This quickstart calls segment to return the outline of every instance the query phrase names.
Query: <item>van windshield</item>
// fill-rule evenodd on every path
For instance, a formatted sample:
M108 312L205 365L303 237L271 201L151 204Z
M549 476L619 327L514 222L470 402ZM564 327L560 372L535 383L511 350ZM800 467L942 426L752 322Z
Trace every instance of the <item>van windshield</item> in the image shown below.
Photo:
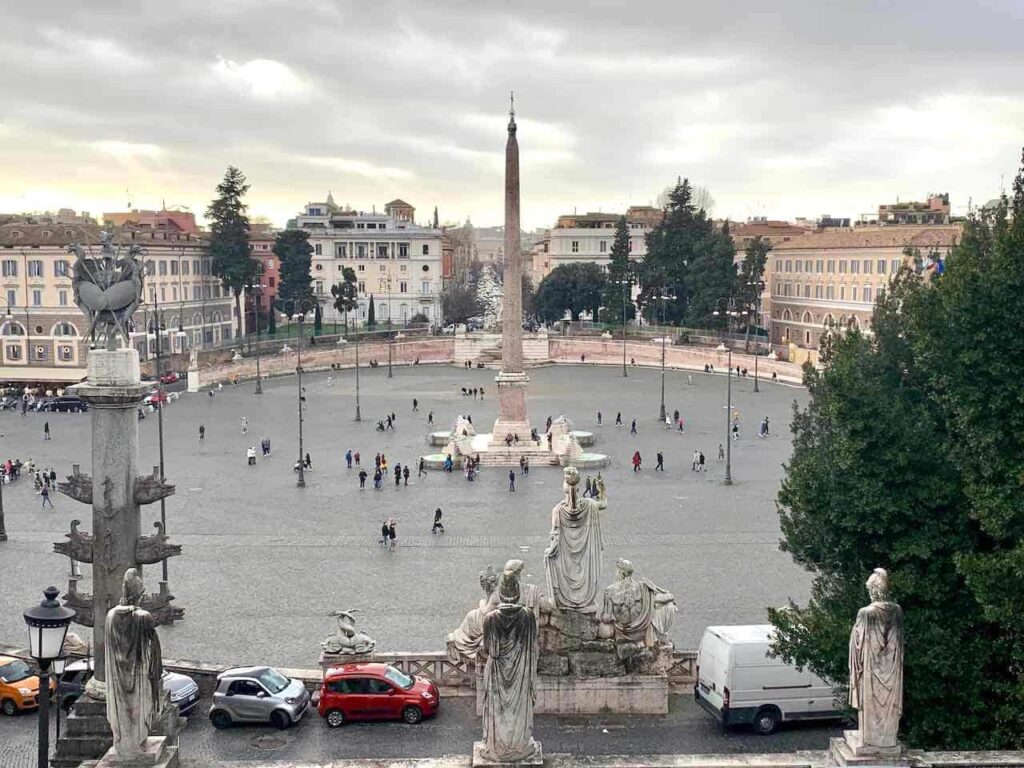
M17 660L6 664L0 667L0 681L10 684L29 678L33 675L31 668L23 661Z

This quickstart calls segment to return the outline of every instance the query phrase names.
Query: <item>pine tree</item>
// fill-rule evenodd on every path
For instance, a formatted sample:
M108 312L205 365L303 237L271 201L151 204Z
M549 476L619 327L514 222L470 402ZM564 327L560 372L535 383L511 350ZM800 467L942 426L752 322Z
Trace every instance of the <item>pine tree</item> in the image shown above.
M630 287L634 279L634 265L630 258L629 239L629 231L626 217L622 216L617 223L607 269L607 284L603 298L604 313L603 318L606 322L623 323L623 310L626 314L626 320L631 320L635 315L635 307L632 300Z
M344 313L345 321L345 332L348 333L348 314L358 307L358 295L357 276L355 270L351 267L343 267L343 280L331 287L331 293L334 298L333 306L336 311Z
M371 329L376 326L375 307L375 303L373 294L371 294L369 300L366 326Z
M300 230L287 230L277 233L272 251L279 259L279 270L280 280L278 290L278 299L285 313L290 316L300 311L311 309L314 300L312 288L311 259L313 248L308 241L308 233Z
M234 297L237 321L236 338L243 336L243 320L240 297L244 288L252 283L259 273L259 263L250 256L249 239L249 221L246 215L247 206L241 200L249 188L243 173L233 166L228 166L225 176L216 189L217 195L205 211L210 223L210 237L207 247L207 254L212 257L212 273L220 278L225 288L231 291Z

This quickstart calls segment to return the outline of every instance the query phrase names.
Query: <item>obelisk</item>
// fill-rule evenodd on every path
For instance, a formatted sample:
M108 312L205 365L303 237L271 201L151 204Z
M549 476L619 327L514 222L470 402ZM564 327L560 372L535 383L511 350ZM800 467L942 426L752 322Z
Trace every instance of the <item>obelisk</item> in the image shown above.
M492 445L504 445L507 434L518 435L520 439L528 439L531 431L526 412L526 387L529 380L523 370L522 329L522 260L520 235L519 153L517 141L513 99L511 108L506 147L505 186L504 267L502 311L502 357L501 370L496 379L499 395L499 415L492 432Z

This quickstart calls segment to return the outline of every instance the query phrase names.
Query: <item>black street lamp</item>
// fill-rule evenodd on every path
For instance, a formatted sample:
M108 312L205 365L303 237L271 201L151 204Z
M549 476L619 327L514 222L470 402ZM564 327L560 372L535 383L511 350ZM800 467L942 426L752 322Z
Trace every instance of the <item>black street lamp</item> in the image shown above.
M255 317L257 341L256 346L256 384L254 394L259 395L263 394L261 379L260 358L260 321L261 299L264 286L260 283L250 287L255 291L254 307L255 305Z
M623 377L628 377L626 361L627 352L626 347L627 299L631 281L625 278L613 281L614 284L619 284L623 286L622 319L622 373Z
M355 335L355 421L361 421L360 400L359 362L359 353L360 335L358 330Z
M313 305L311 301L303 299L295 302L293 308L299 310L290 317L299 324L299 331L297 341L297 376L298 398L298 443L299 453L297 487L305 487L304 467L304 455L303 432L305 395L302 383L302 376L301 353L306 316Z
M68 660L67 656L62 655L54 659L51 667L54 675L55 683L54 700L57 706L55 711L56 717L56 726L55 741L59 743L60 739L60 717L62 700L60 687L62 679Z
M659 419L663 424L666 418L665 393L665 375L666 353L665 319L666 301L676 298L672 295L667 294L663 294L658 297L662 303L662 327L661 350L661 398Z
M765 286L764 281L749 281L748 286L754 289L754 305L753 310L754 318L755 338L754 357L755 371L753 392L758 393L759 391L758 363L760 343L760 337L759 333L760 329L761 315L760 307L761 301L761 296Z
M24 612L24 620L29 629L30 653L39 666L39 683L37 696L39 709L38 728L38 768L47 768L49 761L49 734L50 682L49 671L52 662L61 656L66 633L75 611L61 605L57 599L60 591L51 585L44 592L45 599L37 606L30 608Z
M726 469L724 481L725 485L732 485L731 466L731 437L730 433L732 412L731 399L731 379L732 375L731 356L731 347L726 346L724 336L722 343L715 350L727 353L727 394L725 439L726 447ZM741 314L736 310L734 298L723 297L718 299L713 315L717 317L724 317L726 322L725 328L727 334L733 318Z

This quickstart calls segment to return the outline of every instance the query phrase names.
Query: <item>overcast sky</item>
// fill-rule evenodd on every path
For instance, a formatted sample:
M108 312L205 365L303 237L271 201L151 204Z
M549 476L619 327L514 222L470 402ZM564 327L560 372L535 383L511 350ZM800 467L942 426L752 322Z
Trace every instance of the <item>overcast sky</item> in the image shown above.
M166 3L101 0L37 3L4 0L0 44L0 212L72 207L93 212L182 204L201 214L226 166L234 163L248 175L250 212L282 224L308 201L324 199L331 189L337 202L366 210L400 196L425 220L437 204L442 221L501 222L503 156L509 89L517 93L524 228L552 225L557 214L649 203L679 174L711 190L719 217L857 215L894 200L921 199L931 191L948 191L957 214L1000 193L1001 176L1009 188L1024 142L1024 2L1017 0L898 2L775 0L640 3L420 0L409 3L252 0L178 0Z

